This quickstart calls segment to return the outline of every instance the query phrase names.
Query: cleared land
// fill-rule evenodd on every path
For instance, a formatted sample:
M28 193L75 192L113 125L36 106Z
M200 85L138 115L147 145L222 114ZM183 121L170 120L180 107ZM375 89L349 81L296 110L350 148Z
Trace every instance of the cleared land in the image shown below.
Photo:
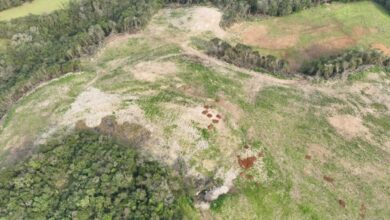
M244 43L257 47L265 53L279 56L289 60L293 69L298 68L304 61L338 53L350 48L359 47L367 48L372 47L380 49L389 55L390 43L390 14L378 5L370 1L363 1L352 3L335 3L302 11L298 13L283 17L262 19L257 21L240 23L233 26L230 30L235 33L237 38Z
M216 9L200 7L180 9L166 9L157 14L147 28L138 34L115 36L107 40L106 46L93 58L84 60L83 72L71 74L44 85L24 98L8 113L0 131L1 156L6 157L11 156L26 143L38 143L57 131L72 128L78 120L84 119L88 126L98 125L104 116L114 115L119 123L127 122L140 124L152 133L151 138L144 143L141 149L146 151L165 164L172 165L180 158L187 164L187 175L203 178L212 177L218 183L208 196L213 199L226 192L211 204L210 209L201 211L189 207L186 211L189 219L384 219L390 218L389 200L390 202L388 165L390 161L390 75L379 69L372 69L352 75L349 80L324 83L313 83L308 81L280 79L239 68L209 57L191 46L194 39L206 39L215 36L235 37L215 26L201 26L207 19L197 19L200 15L209 16L209 24L218 24L221 14ZM196 206L206 208L209 204L201 203Z
M41 14L48 13L61 8L64 4L65 4L70 1L68 0L35 0L31 3L26 3L20 6L3 11L0 12L0 21L3 20L12 20L10 19L26 16L30 14Z

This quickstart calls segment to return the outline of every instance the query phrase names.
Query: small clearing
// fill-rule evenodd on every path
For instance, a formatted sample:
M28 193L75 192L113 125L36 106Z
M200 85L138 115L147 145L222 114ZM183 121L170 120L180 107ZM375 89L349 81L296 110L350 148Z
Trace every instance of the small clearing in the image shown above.
M149 61L147 62L142 62L137 64L132 68L130 68L130 70L133 74L135 78L136 79L142 81L153 82L157 80L162 78L167 75L176 73L177 69L176 64L172 62L161 62Z
M253 45L257 46L261 48L279 50L283 49L287 49L295 46L298 40L298 34L294 33L284 36L279 36L275 37L269 35L268 31L268 27L264 25L260 25L243 27L243 25L237 24L232 27L232 31L239 32L243 42L249 45Z
M378 49L384 52L385 54L390 56L390 46L385 46L384 44L376 43L372 45L373 48Z
M185 16L182 16L175 20L170 21L172 25L182 30L188 29L192 34L200 34L208 32L212 32L216 36L222 38L226 36L226 32L220 27L220 22L222 18L222 13L214 8L204 7L195 7L197 8L192 8L185 13Z
M369 134L369 130L363 125L363 121L359 118L354 116L348 115L334 115L336 116L329 117L328 120L329 122L340 134L349 139L361 136L368 136Z
M63 5L68 3L71 0L35 0L32 2L28 2L20 6L8 9L0 12L0 21L5 20L10 20L15 18L27 16L27 15L32 14L36 15L48 13L60 9Z
M323 163L326 162L329 157L330 155L331 157L331 152L326 148L318 144L310 144L308 150L308 154L306 155L310 157L310 159L318 160Z
M79 95L74 103L72 103L71 108L65 113L62 123L66 123L69 125L74 124L80 120L85 120L86 125L90 127L96 127L101 123L101 119L106 116L111 115L120 103L121 99L116 95L109 94L102 92L98 89L91 87Z

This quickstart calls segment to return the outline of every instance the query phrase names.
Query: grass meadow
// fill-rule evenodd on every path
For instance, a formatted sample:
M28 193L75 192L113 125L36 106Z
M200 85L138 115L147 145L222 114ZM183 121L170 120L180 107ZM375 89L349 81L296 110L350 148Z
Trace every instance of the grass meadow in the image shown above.
M369 1L362 1L351 3L334 3L330 5L324 5L299 12L288 16L280 17L261 18L256 20L235 25L230 29L237 34L238 39L250 45L255 46L262 52L266 54L273 54L285 58L290 61L293 67L299 67L304 61L341 52L347 49L361 47L365 48L372 47L381 49L390 54L390 14L380 6L373 2Z
M69 2L69 0L34 0L33 2L24 4L20 6L16 7L3 11L0 12L0 21L10 20L16 18L26 16L30 14L41 14L48 13L61 8L63 5Z

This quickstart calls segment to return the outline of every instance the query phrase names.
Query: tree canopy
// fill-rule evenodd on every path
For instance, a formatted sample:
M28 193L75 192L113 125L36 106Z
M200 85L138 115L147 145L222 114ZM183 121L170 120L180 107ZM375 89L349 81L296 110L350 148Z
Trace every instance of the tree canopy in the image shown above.
M257 51L246 45L242 44L238 44L233 47L228 43L220 39L216 38L209 41L207 45L208 46L207 51L208 55L214 56L227 62L233 64L237 66L255 70L266 70L272 72L286 72L288 68L288 62L282 59L278 59L274 56L270 55L262 55Z
M372 49L364 50L355 50L351 50L341 54L335 56L327 57L304 64L301 69L302 73L312 76L318 76L327 79L334 77L339 76L348 71L352 71L357 69L362 66L367 65L374 65L386 68L390 68L390 57L385 55L380 51Z
M111 138L91 131L79 131L68 135L63 138L57 139L39 147L39 151L26 160L8 168L0 172L0 219L180 219L182 213L178 201L181 197L185 196L181 180L168 169L158 163L138 154L131 146L120 144Z

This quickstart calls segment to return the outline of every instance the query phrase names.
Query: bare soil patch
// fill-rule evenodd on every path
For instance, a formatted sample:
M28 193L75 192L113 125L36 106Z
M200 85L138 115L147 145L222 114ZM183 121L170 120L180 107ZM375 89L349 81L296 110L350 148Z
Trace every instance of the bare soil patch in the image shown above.
M337 38L330 38L314 44L304 50L304 55L309 59L316 59L324 56L328 56L336 54L356 44L356 40L350 37L339 37Z
M374 45L373 43L372 48L380 50L385 54L390 56L390 47L385 46L384 44L377 43L375 44Z
M248 169L249 169L254 166L255 161L256 163L257 158L255 157L254 156L242 159L239 155L238 158L238 162L241 168Z
M346 206L346 202L344 200L340 199L339 198L338 202L340 206L340 207L345 208Z
M142 62L137 64L132 68L130 70L133 74L135 78L136 79L142 81L153 82L167 75L176 73L177 69L176 64L172 62L162 62L151 61L147 62Z
M66 112L64 116L60 121L61 124L69 125L73 125L78 121L84 119L87 126L91 127L95 127L99 125L102 119L106 116L110 115L116 110L119 105L121 101L120 97L116 95L105 93L95 88L89 88L78 96L75 101L71 106L71 108Z
M321 162L326 162L326 161L331 154L331 153L329 150L322 146L318 144L310 144L308 149L308 153L305 157L305 159L309 159L308 160L312 159L312 158L320 161Z
M363 202L360 207L359 214L359 215L361 218L365 218L367 209L365 204Z
M115 34L108 37L105 41L105 49L107 48L120 46L121 44L126 43L128 42L129 38L130 38L134 35L133 34L127 33L123 34Z
M223 38L227 33L220 27L220 23L222 19L222 13L215 8L203 7L197 7L192 9L191 9L190 13L187 13L188 15L169 21L172 25L182 30L188 30L194 34L201 34L207 32L212 32L216 37Z
M220 98L216 103L216 106L222 110L223 110L224 113L230 115L235 121L239 121L244 114L243 110L240 107L224 98ZM221 114L217 114L216 117L216 119L220 120L222 119L222 115Z
M334 179L332 177L328 176L324 176L323 178L326 182L333 183L334 181Z
M283 36L273 37L268 34L267 27L262 25L250 26L245 28L238 24L233 26L232 30L239 32L242 39L244 43L249 45L256 46L267 49L276 49L274 50L286 49L295 46L299 38L299 35L295 33L288 35ZM238 30L243 29L240 31Z
M349 139L360 136L367 136L369 133L369 129L363 125L362 119L359 118L354 116L348 115L338 115L328 118L329 123L340 133L340 134Z

